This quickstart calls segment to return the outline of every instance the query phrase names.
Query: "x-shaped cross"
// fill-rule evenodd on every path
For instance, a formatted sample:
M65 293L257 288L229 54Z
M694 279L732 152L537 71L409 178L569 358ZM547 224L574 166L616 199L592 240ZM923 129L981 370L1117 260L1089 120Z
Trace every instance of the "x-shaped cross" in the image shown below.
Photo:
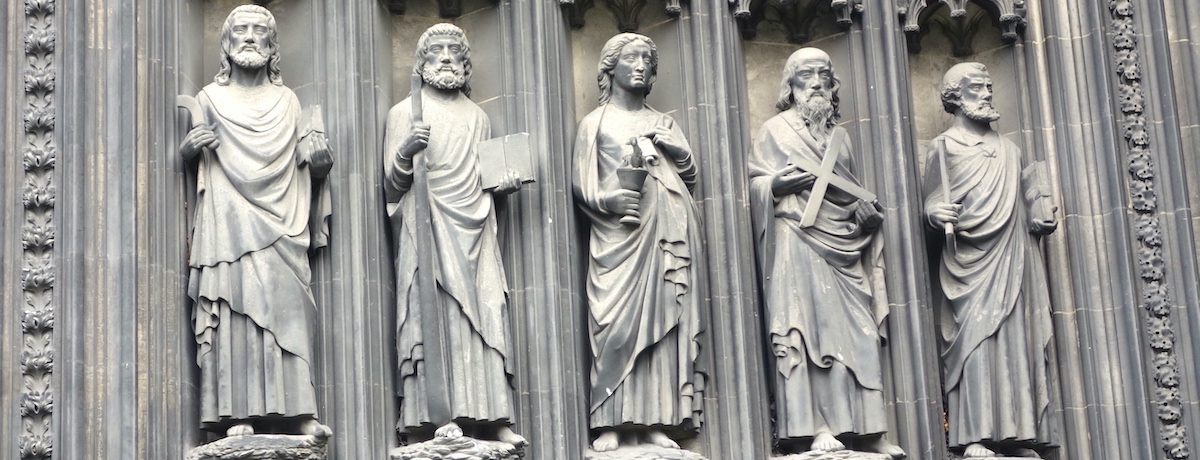
M847 132L842 127L835 127L829 139L822 161L819 165L798 154L791 155L788 162L814 175L816 179L812 187L809 199L800 223L801 228L808 228L814 224L827 190L831 186L869 203L875 202L878 196L845 178L834 174L834 169L840 153Z

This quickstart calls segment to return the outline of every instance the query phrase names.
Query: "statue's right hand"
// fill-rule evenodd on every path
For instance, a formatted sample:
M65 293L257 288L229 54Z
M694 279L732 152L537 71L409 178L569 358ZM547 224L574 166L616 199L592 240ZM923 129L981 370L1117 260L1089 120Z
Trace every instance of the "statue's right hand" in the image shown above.
M815 176L808 172L801 171L798 166L790 165L773 174L771 182L772 192L775 197L780 198L789 195L796 194L811 187L815 181Z
M193 128L184 138L180 146L180 153L184 158L189 160L195 157L206 147L216 149L220 143L213 130L213 127L205 125L200 125Z
M641 194L637 191L622 189L618 189L605 195L603 199L603 203L606 209L613 214L640 217L638 206Z
M962 210L962 204L940 202L930 205L927 209L927 213L930 223L937 227L942 227L947 223L956 224L959 220L959 216Z
M430 134L431 127L428 123L420 122L414 122L410 124L409 134L402 143L398 153L402 159L407 161L412 159L415 155L427 147Z

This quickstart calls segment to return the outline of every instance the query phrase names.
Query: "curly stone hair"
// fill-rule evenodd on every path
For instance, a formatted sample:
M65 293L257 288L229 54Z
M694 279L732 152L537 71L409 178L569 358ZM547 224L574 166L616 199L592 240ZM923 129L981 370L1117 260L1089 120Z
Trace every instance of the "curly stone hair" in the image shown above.
M649 68L649 74L647 78L645 94L649 94L657 75L658 64L659 60L656 45L648 36L632 33L623 33L610 38L603 47L602 54L598 67L598 74L597 79L600 91L599 98L599 105L606 105L612 97L612 73L620 56L621 50L627 45L636 41L643 41L651 49L651 60Z
M222 29L221 37L220 68L214 79L216 83L223 86L229 84L233 64L232 58L224 45L232 39L232 30L234 17L239 13L248 13L261 14L266 17L270 31L266 39L266 43L273 53L269 58L266 67L268 71L268 78L271 83L281 86L283 82L279 65L281 57L279 50L276 21L272 14L266 8L256 5L243 5L236 8L227 16Z
M470 83L472 68L470 57L470 45L463 29L453 24L447 23L439 23L428 28L420 38L414 56L414 61L413 75L421 75L426 62L424 57L428 51L429 42L433 37L444 36L454 37L460 40L462 47L464 74L464 84L460 89L464 96L470 97L471 90Z

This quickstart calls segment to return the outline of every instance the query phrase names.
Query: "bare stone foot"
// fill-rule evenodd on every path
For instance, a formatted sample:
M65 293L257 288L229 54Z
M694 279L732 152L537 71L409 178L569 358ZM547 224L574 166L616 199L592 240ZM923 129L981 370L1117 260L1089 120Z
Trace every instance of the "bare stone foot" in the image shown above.
M817 433L812 443L810 450L820 452L831 452L840 451L845 449L845 445L840 441L831 433L827 431L822 431Z
M453 422L450 422L435 430L435 437L447 437L451 438L463 436L463 431L459 425Z
M596 452L606 452L616 450L619 446L619 437L617 431L604 431L592 444L592 450Z
M964 455L965 458L974 458L995 457L996 453L989 449L978 443L972 443L965 448Z
M500 428L497 434L497 437L499 441L511 444L516 447L524 447L528 445L528 441L522 436L514 432L510 427L505 426Z
M252 435L255 433L253 428L251 424L245 423L240 424L236 424L227 429L226 433L227 437L243 436Z
M322 438L326 438L332 436L332 430L327 426L320 423L314 418L303 423L300 428L300 434L309 435Z
M869 450L887 455L895 459L900 459L907 458L907 454L898 446L888 441L881 435L868 442L866 448Z
M654 431L650 431L647 436L647 442L657 446L669 449L679 449L679 445L662 432L656 430Z
M1027 448L1017 448L1011 454L1017 457L1028 458L1042 458L1035 450Z

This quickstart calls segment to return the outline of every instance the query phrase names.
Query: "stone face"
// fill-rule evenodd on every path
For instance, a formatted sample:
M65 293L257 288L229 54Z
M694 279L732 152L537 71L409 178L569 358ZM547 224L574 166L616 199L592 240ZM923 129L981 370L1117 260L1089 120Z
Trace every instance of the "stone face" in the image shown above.
M326 460L326 446L328 438L308 435L247 435L229 437L195 448L188 452L185 460Z

